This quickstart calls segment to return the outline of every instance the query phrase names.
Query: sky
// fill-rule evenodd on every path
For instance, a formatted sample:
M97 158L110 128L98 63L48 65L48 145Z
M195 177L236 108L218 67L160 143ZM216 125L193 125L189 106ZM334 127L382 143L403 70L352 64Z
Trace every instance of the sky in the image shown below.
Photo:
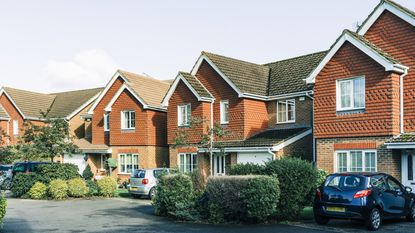
M327 50L344 29L355 30L357 24L362 22L379 2L378 0L292 0L288 1L276 0L187 0L165 1L153 0L149 1L133 0L43 0L39 1L25 0L2 1L0 12L0 27L2 31L0 41L0 85L47 93L105 86L117 69L121 69L140 74L145 74L158 79L174 79L178 71L190 71L202 51L207 51L260 64L266 63L315 52ZM415 10L415 0L396 0L409 9Z

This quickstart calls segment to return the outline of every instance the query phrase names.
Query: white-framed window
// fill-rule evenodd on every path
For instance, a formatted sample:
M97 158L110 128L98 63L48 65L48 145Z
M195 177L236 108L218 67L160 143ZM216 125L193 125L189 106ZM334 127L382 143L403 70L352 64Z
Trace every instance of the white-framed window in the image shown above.
M131 174L133 171L138 169L139 167L139 165L138 154L124 153L126 154L119 154L119 172L125 174Z
M108 113L105 113L104 116L104 121L103 119L104 123L104 131L110 131L110 117Z
M292 99L291 100L277 101L277 123L294 123L295 121L295 101L296 100Z
M229 122L229 101L227 100L221 100L220 103L220 120L221 124L228 124Z
M362 75L361 77L357 77L348 79L343 79L337 80L336 95L337 111L361 109L365 108L365 79Z
M121 125L122 129L135 129L135 111L131 111L130 110L126 111L122 111L121 114Z
M364 171L369 172L377 172L377 155L376 150L355 150L345 151L335 151L335 172L362 172Z
M190 125L191 115L191 104L183 104L178 106L178 126L188 126Z
M179 171L182 172L186 173L187 172L191 172L197 169L197 153L179 153Z
M19 134L19 121L17 120L13 120L13 135L15 135L15 136Z

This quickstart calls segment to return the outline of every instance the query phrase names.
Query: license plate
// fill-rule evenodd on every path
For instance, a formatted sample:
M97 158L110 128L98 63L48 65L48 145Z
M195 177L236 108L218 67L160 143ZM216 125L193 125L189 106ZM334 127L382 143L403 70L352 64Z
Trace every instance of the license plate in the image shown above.
M343 207L327 207L327 211L334 212L345 212L345 208Z
M130 190L133 191L137 191L139 189L136 187L131 187Z

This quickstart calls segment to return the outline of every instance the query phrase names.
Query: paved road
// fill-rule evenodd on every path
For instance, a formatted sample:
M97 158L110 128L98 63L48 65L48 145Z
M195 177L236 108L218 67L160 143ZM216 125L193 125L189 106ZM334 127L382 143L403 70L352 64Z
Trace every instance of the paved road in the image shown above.
M8 207L3 230L2 232L118 232L157 232L161 233L170 232L184 233L189 232L207 233L234 232L248 233L273 232L291 232L296 233L307 232L355 232L359 231L366 232L364 227L352 222L332 222L326 227L320 227L311 222L301 223L262 225L235 225L215 226L204 224L195 224L175 222L168 219L158 217L153 214L153 209L148 200L116 199L78 200L58 201L41 201L12 199L8 199ZM402 221L395 222L386 224L382 230L384 232L415 232L415 225ZM336 226L342 226L338 229Z

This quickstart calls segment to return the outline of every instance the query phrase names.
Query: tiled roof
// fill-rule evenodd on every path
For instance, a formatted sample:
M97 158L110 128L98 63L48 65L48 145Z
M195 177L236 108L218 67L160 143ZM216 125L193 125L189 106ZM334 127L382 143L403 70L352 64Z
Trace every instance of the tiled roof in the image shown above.
M79 149L85 152L98 151L105 151L109 150L109 147L107 145L103 144L93 144L88 140L84 138L78 139L74 138L73 141L74 145L78 146Z
M9 115L1 104L0 105L0 118L7 119L11 118L10 117Z
M208 57L219 69L223 73L229 78L242 93L247 93L265 96L267 95L267 88L269 72L269 67L261 65L240 60L211 53L207 52L202 52L202 54Z
M415 142L415 134L412 134L408 133L406 134L402 134L396 137L392 138L385 142L388 143L400 143Z
M92 89L88 89L82 90L72 91L57 93L50 94L56 96L54 101L51 107L49 114L50 117L65 117L69 115L78 109L78 108L98 94L104 89L102 88L96 88Z
M197 78L193 75L189 73L183 72L179 72L179 73L192 87L198 94L199 96L207 98L213 98L213 96L211 94Z
M324 57L328 51L323 51L315 53L288 59L266 64L264 65L270 67L270 74L268 88L268 96L278 95L297 92L306 91L307 87L306 83L304 80L317 66Z
M270 147L275 146L310 129L311 128L294 128L290 129L272 129L264 131L249 138L245 140L241 141L235 141L217 142L217 147L228 147L226 148L233 147Z
M54 100L56 96L40 93L23 90L8 87L4 87L4 90L7 92L18 107L26 117L31 117L38 118L42 117L40 112L47 112Z
M122 74L122 76L128 80L128 84L135 92L147 105L155 107L161 107L161 103L170 86L169 80L165 81L159 80L146 76L140 75L125 71L119 70L117 71Z

